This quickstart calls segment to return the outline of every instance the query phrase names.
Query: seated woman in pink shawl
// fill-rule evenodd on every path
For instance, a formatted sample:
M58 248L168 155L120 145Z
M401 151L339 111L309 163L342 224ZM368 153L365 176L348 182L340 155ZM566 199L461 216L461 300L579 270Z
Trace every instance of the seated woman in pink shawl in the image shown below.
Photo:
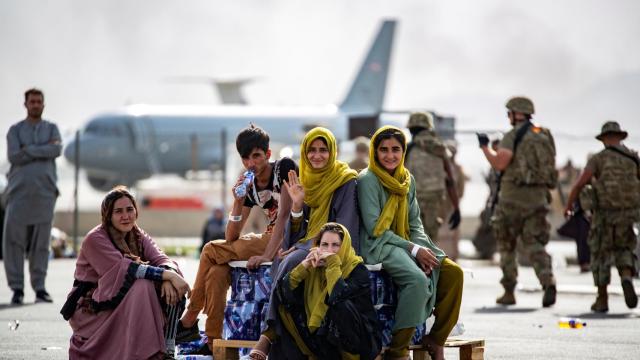
M189 285L183 278L177 264L169 259L157 246L150 236L136 225L138 210L135 200L125 187L119 186L110 191L103 200L101 208L102 223L89 232L83 242L76 264L74 286L61 312L72 328L73 334L70 340L69 359L174 359L176 324L184 307L184 296L190 292Z

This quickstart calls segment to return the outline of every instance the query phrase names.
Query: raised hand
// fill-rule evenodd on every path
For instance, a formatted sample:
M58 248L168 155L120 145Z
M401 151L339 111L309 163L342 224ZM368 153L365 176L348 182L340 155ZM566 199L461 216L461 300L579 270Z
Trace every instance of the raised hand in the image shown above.
M483 147L488 146L489 142L489 138L487 134L485 133L476 133L478 139L479 147Z
M288 174L288 181L284 181L284 186L290 197L292 201L292 210L297 212L302 210L304 199L305 192L303 187L295 171L291 169Z

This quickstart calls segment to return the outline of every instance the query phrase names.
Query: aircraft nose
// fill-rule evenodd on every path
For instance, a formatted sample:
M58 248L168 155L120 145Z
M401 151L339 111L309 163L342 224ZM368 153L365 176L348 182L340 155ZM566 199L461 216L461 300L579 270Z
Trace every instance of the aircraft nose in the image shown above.
M75 140L71 140L66 146L64 150L64 157L70 162L74 164L75 164L75 153L77 144L76 144Z

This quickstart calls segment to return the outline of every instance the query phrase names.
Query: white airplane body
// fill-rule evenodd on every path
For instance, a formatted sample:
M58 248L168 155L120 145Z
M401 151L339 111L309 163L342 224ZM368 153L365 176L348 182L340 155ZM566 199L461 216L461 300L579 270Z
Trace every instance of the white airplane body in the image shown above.
M73 141L66 146L64 154L67 159L75 164L75 147L79 146L79 166L85 170L92 186L101 190L107 190L117 184L134 185L136 181L161 173L184 174L195 166L199 169L209 169L224 166L227 156L224 151L226 144L233 143L238 132L252 123L266 130L272 143L289 144L299 144L306 131L315 126L329 127L339 141L353 138L360 135L371 135L379 125L378 116L382 109L395 26L395 21L390 20L383 23L373 44L349 92L340 106L331 105L316 107L273 107L246 105L196 106L181 106L131 105L122 109L98 115L88 121L80 136L79 144ZM224 132L225 143L221 142Z

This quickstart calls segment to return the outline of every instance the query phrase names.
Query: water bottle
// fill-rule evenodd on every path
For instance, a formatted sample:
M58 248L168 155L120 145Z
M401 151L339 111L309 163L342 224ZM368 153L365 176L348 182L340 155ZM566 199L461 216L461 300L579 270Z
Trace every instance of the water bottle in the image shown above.
M242 197L246 196L247 192L247 188L253 181L255 173L251 170L247 170L244 174L244 179L242 183L238 186L235 189L235 193L237 197Z
M571 318L563 317L558 320L558 327L563 328L570 328L579 329L587 326L587 323L582 320L578 318Z

